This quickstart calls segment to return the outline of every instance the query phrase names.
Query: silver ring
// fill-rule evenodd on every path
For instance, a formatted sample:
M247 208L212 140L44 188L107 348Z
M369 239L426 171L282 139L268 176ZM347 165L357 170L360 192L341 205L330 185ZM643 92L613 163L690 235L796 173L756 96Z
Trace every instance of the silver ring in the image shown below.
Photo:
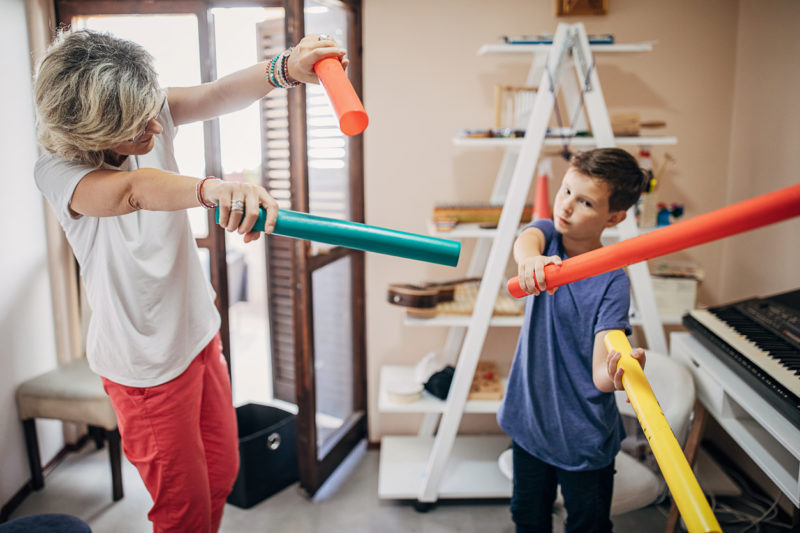
M320 41L328 40L332 40L332 38L329 34L323 33L321 34L319 34L318 39Z
M244 200L240 200L236 199L238 200L232 200L231 207L231 211L244 211Z

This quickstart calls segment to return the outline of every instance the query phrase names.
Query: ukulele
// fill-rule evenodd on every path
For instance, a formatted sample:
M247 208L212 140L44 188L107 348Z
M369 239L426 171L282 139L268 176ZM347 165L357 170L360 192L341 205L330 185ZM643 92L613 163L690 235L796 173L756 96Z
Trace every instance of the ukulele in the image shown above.
M419 310L423 312L428 310L434 313L437 303L454 301L456 285L468 282L479 281L481 278L468 278L443 282L435 282L419 284L390 284L387 293L387 301L392 304L410 308L409 310Z

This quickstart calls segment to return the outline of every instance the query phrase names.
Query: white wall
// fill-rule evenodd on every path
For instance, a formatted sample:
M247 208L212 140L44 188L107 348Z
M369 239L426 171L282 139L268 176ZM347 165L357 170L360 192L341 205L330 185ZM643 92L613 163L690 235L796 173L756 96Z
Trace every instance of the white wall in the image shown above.
M2 206L0 212L0 337L0 498L0 505L5 504L29 479L27 459L21 426L17 416L14 390L19 383L37 374L55 367L56 361L52 311L47 266L42 198L34 184L32 172L37 155L31 87L31 73L24 0L3 0L0 5L0 67L5 82L0 87L0 114L3 132L0 146ZM64 444L58 422L38 423L42 460L47 463Z
M797 148L800 137L800 103L798 99L800 84L800 3L780 0L765 2L741 2L739 20L729 173L726 191L727 203L732 203L800 183ZM800 217L727 239L723 247L722 294L725 302L756 296L764 296L800 288Z

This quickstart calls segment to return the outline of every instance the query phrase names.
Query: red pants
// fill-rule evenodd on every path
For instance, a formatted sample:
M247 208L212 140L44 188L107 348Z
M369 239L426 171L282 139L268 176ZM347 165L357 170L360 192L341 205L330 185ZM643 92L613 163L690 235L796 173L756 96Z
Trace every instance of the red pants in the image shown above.
M124 386L103 378L104 387L117 414L123 449L126 456L138 470L154 502L148 516L153 523L154 532L216 532L219 528L226 499L232 488L238 472L239 464L237 426L226 362L221 354L221 342L218 334L203 350L180 376L166 383L154 387L140 388Z

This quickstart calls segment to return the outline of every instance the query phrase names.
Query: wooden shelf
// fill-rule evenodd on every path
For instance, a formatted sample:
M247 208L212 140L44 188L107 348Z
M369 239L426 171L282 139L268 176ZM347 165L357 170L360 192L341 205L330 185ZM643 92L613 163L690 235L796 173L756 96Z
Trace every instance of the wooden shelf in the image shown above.
M456 327L468 327L472 316L464 315L440 315L429 318L423 318L411 317L406 315L404 318L404 325L411 326ZM495 316L490 319L489 325L493 327L521 327L523 323L523 316ZM661 321L663 325L682 325L682 318L679 316L661 316ZM632 327L642 325L642 320L634 310L629 318Z
M511 482L499 469L497 457L510 446L510 437L503 435L487 435L483 436L460 436L456 438L437 492L437 499L496 498L510 498L512 490ZM378 493L381 499L418 499L426 476L427 467L435 437L401 436L384 436L381 440Z
M393 382L409 383L414 381L414 366L401 366L385 365L381 367L379 386L379 400L378 407L380 412L391 413L444 413L446 402L432 395L425 390L422 394L422 398L416 401L407 403L393 402L389 397L387 392ZM501 401L482 401L467 400L464 412L469 413L478 413L491 414L496 413ZM504 391L507 384L507 378L502 379Z
M404 325L411 326L463 327L469 326L471 315L439 315L429 318L421 318L404 315ZM493 316L490 320L489 325L495 327L521 327L523 320L523 315L516 316Z
M478 51L478 55L498 54L528 54L540 52L549 51L552 46L551 44L513 44L500 43L496 44L486 44L481 46ZM592 53L603 52L617 53L634 52L645 52L652 51L654 42L642 42L640 43L598 44L590 44L589 47Z
M497 234L497 230L493 228L481 228L478 223L459 223L451 231L439 231L431 220L427 220L428 233L433 236L452 239L475 238L492 238ZM520 226L520 230L525 226Z
M481 228L479 224L475 223L459 223L450 231L438 231L436 227L431 220L427 220L427 226L429 235L443 238L455 239L474 238L493 238L497 235L497 230L492 228ZM605 230L602 235L603 242L613 242L620 238L619 228L613 227ZM639 230L639 234L650 232L658 228L648 228ZM526 226L520 226L518 230L519 232Z
M519 148L523 145L524 138L520 137L512 138L476 138L455 136L452 141L454 146L468 148ZM617 145L646 145L650 146L677 145L677 138L673 136L638 136L636 137L616 137L615 141ZM570 137L568 141L570 146L585 147L592 147L596 145L596 140L592 137ZM545 146L563 146L565 140L558 137L546 137L544 143Z

